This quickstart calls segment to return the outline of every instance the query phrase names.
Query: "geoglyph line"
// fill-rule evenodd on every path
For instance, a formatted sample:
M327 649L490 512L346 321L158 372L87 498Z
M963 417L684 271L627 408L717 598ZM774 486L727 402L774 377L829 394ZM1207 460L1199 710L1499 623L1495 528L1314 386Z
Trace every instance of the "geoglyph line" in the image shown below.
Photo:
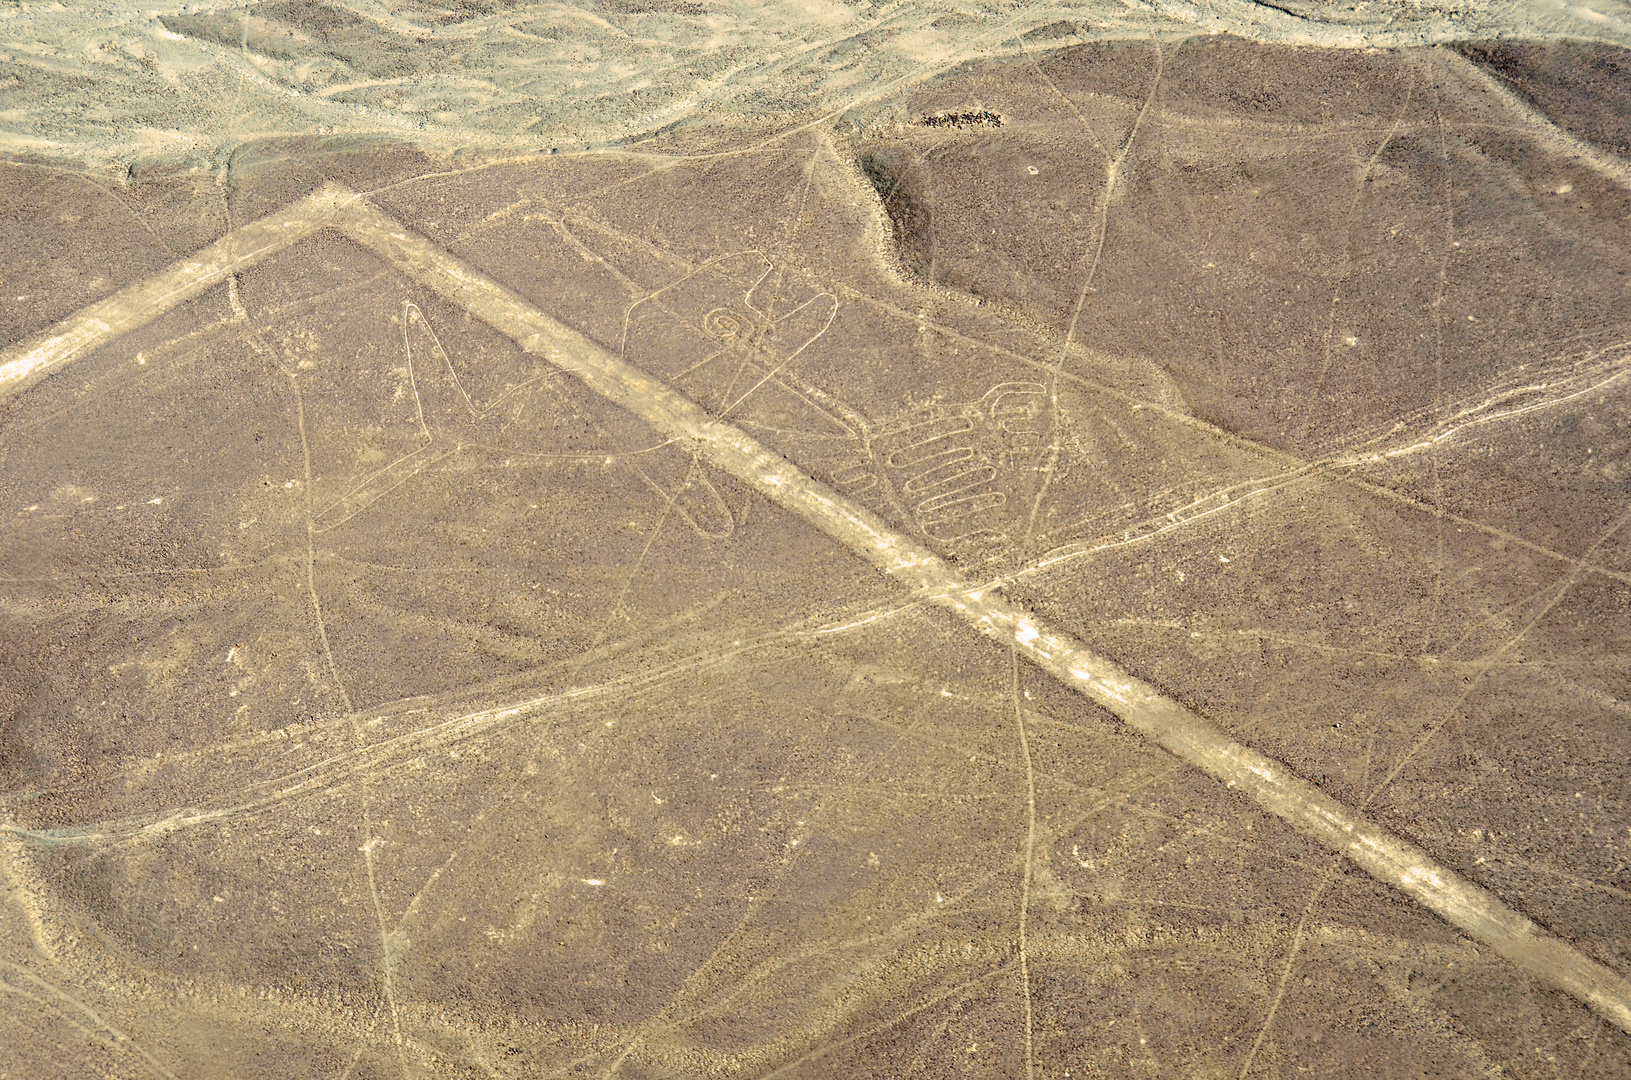
M0 398L112 338L146 322L226 276L324 227L332 227L567 373L834 538L913 591L919 600L949 609L988 637L1010 647L1171 753L1253 799L1266 810L1380 880L1404 892L1540 981L1577 998L1624 1031L1631 1032L1631 982L1543 929L1480 887L1439 865L1421 850L1293 774L1289 768L1229 738L1215 725L989 587L971 586L938 556L726 422L589 339L539 312L531 303L379 212L355 194L331 185L289 208L230 234L194 258L177 264L150 282L128 288L7 353L0 371Z
M239 272L325 228L339 208L359 196L331 185L274 213L233 231L192 256L179 260L155 275L128 286L70 316L46 330L0 353L0 399L6 398L121 335L137 329Z
M743 433L581 335L541 314L523 299L359 201L336 217L338 229L519 343L648 422L662 434L691 445L698 454L826 532L931 602L952 610L989 637L1014 646L1043 668L1180 758L1252 796L1261 806L1420 902L1540 979L1590 1004L1619 1027L1631 1032L1631 983L1545 931L1489 893L1436 864L1426 854L1292 774L1288 768L1232 740L1211 723L991 590L971 589L942 559Z

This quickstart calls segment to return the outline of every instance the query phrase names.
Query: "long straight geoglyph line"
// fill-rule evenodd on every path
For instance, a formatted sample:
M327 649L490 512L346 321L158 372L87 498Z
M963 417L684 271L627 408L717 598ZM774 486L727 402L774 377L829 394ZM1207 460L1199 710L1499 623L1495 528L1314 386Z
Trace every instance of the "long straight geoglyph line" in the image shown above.
M1382 881L1399 889L1531 975L1589 1005L1619 1028L1631 1033L1631 983L1429 857L1425 852L1293 774L1289 768L1229 738L1221 729L1069 635L1011 602L992 587L971 586L934 553L662 382L545 315L523 298L378 211L356 194L331 185L267 218L242 227L196 255L71 317L0 355L0 398L6 397L120 334L137 328L222 280L321 229L332 227L517 342L527 353L540 357L825 532L913 591L918 600L950 610L986 636L1016 649L1037 665L1167 751L1252 798L1263 808Z
M0 353L0 399L10 396L121 335L137 329L230 277L326 228L336 210L359 197L332 184L272 214L230 232L202 250L71 315L54 326Z

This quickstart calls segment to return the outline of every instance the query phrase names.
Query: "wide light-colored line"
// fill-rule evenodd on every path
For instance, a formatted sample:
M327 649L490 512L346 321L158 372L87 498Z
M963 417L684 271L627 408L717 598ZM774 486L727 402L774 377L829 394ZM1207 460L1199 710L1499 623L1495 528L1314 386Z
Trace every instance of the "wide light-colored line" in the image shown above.
M6 398L121 335L141 327L237 273L325 228L336 211L359 196L336 185L329 185L279 211L232 231L198 252L79 311L46 330L0 352L0 399Z
M1631 1033L1631 982L1546 931L1481 888L1434 862L1426 853L1294 775L1287 767L1233 740L1213 724L989 588L970 587L944 560L728 423L716 419L692 401L582 335L540 313L531 303L360 201L339 214L335 224L343 233L601 394L863 556L878 569L908 585L922 600L950 609L988 637L1013 646L1038 665L1168 751L1254 799L1262 807L1386 883L1401 890L1538 979L1586 1003L1620 1028Z
M0 354L0 398L12 394L117 336L144 325L205 289L326 227L333 227L564 371L835 538L914 591L919 600L951 610L988 637L1008 645L1169 752L1254 799L1259 805L1380 880L1401 890L1544 983L1580 999L1624 1031L1631 1032L1631 982L1539 927L1491 894L1434 862L1426 853L1294 775L1289 768L1229 738L1210 722L988 587L971 586L938 556L736 428L594 342L541 313L529 302L371 207L356 194L330 185L282 210L234 231L197 254L70 317L49 330Z

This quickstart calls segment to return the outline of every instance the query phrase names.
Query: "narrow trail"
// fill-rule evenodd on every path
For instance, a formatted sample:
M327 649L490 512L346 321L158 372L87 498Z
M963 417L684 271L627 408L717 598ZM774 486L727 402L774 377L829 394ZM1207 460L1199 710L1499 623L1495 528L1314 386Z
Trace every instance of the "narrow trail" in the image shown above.
M284 210L237 230L189 260L83 311L0 357L0 400L120 334L141 326L235 272L328 226L340 232L545 360L840 542L911 591L914 601L942 607L1111 713L1155 744L1218 780L1378 879L1405 893L1530 975L1590 1006L1620 1029L1631 1032L1631 983L1435 861L1427 853L1295 775L1288 767L1233 740L1217 726L989 586L970 584L940 557L717 416L530 305L526 300L377 210L354 193L331 184Z
M1288 767L1234 741L1206 719L991 589L970 586L941 558L728 423L572 330L537 311L519 296L359 200L349 204L335 219L341 232L599 393L828 534L930 603L951 611L984 635L1003 643L1177 757L1216 778L1377 878L1408 895L1543 982L1576 997L1622 1029L1631 1032L1631 983L1430 858L1426 853L1296 776Z

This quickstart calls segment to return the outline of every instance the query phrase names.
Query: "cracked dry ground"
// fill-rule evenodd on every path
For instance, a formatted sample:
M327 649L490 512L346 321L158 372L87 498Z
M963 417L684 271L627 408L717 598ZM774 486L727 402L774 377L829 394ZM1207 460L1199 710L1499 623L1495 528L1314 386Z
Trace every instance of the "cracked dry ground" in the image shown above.
M1631 1076L1631 1038L1549 988L868 568L850 552L345 238L316 234L0 404L0 793L6 894L0 912L0 1074L19 1076ZM938 551L1421 848L1614 970L1631 971L1626 768L1631 741L1631 325L1624 110L1589 89L1625 61L1604 49L1504 45L1394 52L1303 51L1212 40L1068 48L964 67L885 104L767 141L692 133L628 150L459 167L392 146L290 141L242 148L222 173L149 172L122 183L12 161L4 169L2 334L15 342L334 180Z

